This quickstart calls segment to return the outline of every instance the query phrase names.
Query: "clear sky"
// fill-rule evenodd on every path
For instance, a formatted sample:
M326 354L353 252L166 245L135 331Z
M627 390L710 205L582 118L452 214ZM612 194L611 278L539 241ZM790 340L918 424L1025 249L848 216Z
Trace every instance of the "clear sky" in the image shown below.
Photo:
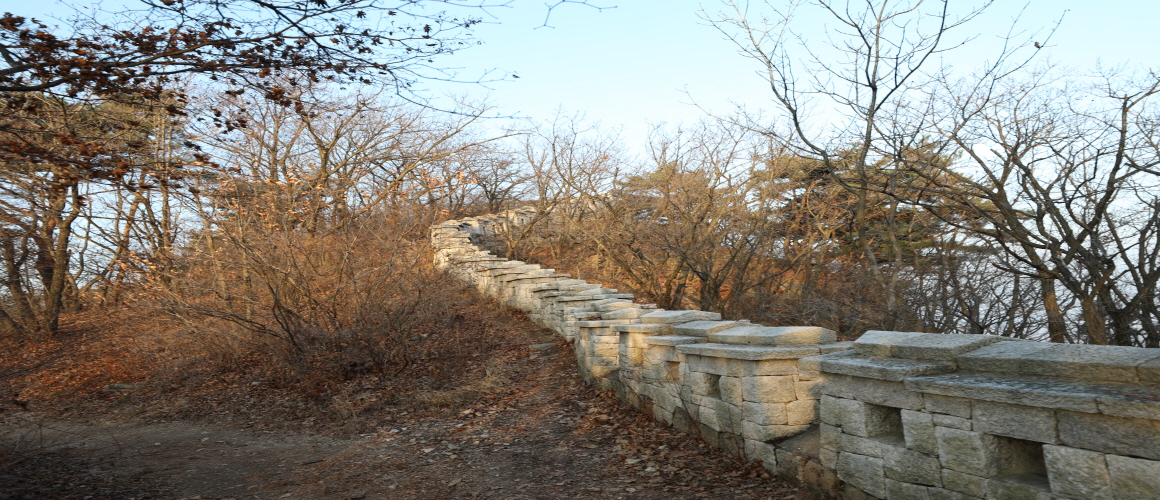
M431 85L431 89L484 96L503 113L542 119L551 118L559 108L569 114L580 113L608 128L623 127L623 138L634 150L644 142L649 123L692 122L705 115L692 102L718 113L728 112L733 101L753 108L768 106L768 96L754 62L745 58L718 31L697 18L699 10L718 11L722 5L718 0L590 0L595 5L616 6L602 11L568 3L557 8L548 22L553 28L540 28L546 8L541 0L517 0L511 8L493 9L496 23L481 25L475 33L483 44L442 60L445 66L459 67L462 78L474 78L487 69L512 72L520 78L489 84L490 90L472 85ZM980 35L975 44L953 55L955 67L966 69L980 62L1022 9L1021 26L1030 31L1050 29L1062 16L1063 20L1044 54L1052 61L1086 71L1095 69L1099 60L1105 65L1133 64L1139 67L1160 69L1158 23L1160 19L1160 0L998 0L988 12L961 33Z

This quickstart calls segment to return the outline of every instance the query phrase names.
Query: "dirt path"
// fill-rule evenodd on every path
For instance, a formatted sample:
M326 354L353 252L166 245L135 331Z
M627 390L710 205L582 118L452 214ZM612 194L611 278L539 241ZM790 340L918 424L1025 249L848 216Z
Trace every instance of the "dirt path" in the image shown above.
M89 499L163 498L168 499L436 499L469 498L492 499L623 498L660 499L691 498L772 499L793 498L793 489L773 480L756 464L745 464L706 447L700 441L671 431L584 385L575 374L574 363L562 342L556 351L519 360L510 383L466 407L436 410L386 412L379 432L343 440L305 431L292 433L242 429L219 423L180 422L100 424L54 423L30 433L31 427L8 426L40 440L46 453L36 455L0 478L0 500L32 498Z

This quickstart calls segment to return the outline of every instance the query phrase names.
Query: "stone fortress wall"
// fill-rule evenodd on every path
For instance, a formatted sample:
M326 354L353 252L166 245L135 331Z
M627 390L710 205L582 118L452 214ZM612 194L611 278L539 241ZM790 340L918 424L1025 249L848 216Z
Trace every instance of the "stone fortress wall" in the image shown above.
M566 338L574 348L581 374L592 386L614 391L626 403L729 453L762 461L766 468L805 487L820 498L939 499L1160 500L1160 349L1038 343L994 336L870 331L853 342L837 342L833 331L816 327L767 327L696 310L671 311L633 302L633 296L533 265L498 257L483 247L491 234L530 221L536 211L526 208L488 216L449 221L432 226L431 235L437 264L505 305L525 312L530 319Z

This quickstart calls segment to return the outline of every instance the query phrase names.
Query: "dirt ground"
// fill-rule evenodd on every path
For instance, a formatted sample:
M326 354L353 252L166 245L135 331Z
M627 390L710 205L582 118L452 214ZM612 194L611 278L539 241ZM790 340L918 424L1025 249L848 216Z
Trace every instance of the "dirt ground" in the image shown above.
M121 404L127 396L101 407L1 413L6 449L34 450L12 456L0 472L0 500L17 499L546 499L692 499L697 498L794 499L795 489L771 478L759 465L737 460L630 410L609 395L594 391L579 380L569 345L559 340L556 348L540 354L529 351L525 342L503 359L498 383L468 403L450 407L402 403L377 410L364 434L343 435L330 420L225 406L226 410L198 413L156 409L148 398ZM273 405L276 399L261 396L273 388L239 381L232 398L246 390L258 404ZM221 402L202 398L184 405L223 408Z

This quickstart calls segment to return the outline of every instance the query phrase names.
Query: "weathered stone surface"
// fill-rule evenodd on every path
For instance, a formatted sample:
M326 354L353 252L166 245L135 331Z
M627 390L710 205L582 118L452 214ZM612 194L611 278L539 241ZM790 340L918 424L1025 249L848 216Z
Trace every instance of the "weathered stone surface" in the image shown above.
M982 477L953 470L944 468L942 471L942 477L944 488L971 496L981 498L986 496L986 479Z
M713 321L717 321L721 319L721 315L717 313L703 311L691 310L670 311L668 310L656 310L656 311L645 314L640 317L641 323L652 323L675 324L704 320Z
M973 415L972 422L974 430L999 435L1052 444L1058 443L1055 414L1054 410L976 400L973 405Z
M893 354L893 346L898 343L906 341L910 341L928 334L915 332L873 331L867 331L856 340L854 342L854 350L860 354L870 356L891 357Z
M839 478L871 495L881 498L886 498L884 467L883 459L850 453L843 452L839 454L837 471Z
M873 331L863 335L855 344L855 349L873 355L918 360L953 361L957 355L1000 341L1000 337L985 335L891 332Z
M731 344L739 344L785 346L813 346L832 343L836 341L836 335L833 331L818 327L766 327L755 325L743 325L708 333L709 341Z
M1108 453L1143 457L1151 459L1160 459L1160 421L1128 418L1071 412L1057 412L1060 442L1069 446Z
M749 439L745 439L745 447L746 457L751 460L761 460L763 467L769 470L777 470L776 446L760 441Z
M819 462L825 469L836 470L839 453L838 451L826 448L822 448L819 452Z
M764 403L780 402L785 403L797 400L793 378L789 376L756 376L742 378L742 393L745 401Z
M1156 359L1140 364L1137 369L1141 382L1153 385L1160 385L1160 359Z
M1113 500L1111 481L1103 453L1062 446L1047 445L1043 447L1045 461L1052 491L1056 495L1069 498L1099 500Z
M577 326L581 328L608 328L611 333L611 327L615 325L627 324L635 321L633 320L599 320L595 321L578 321Z
M944 488L928 487L927 490L932 500L984 500L978 497L967 495L966 494Z
M842 404L840 399L832 396L824 395L819 402L819 416L821 422L834 426L840 426L842 423Z
M703 339L698 337L674 336L666 335L654 336L646 338L643 342L650 345L663 346L675 346L699 343L703 341Z
M907 448L923 453L933 455L938 455L938 446L932 414L910 410L902 410L900 415L902 424L904 437Z
M785 403L764 403L742 402L743 419L749 421L762 425L786 425L789 423L787 411Z
M884 461L885 473L887 478L899 481L937 487L942 486L940 460L936 457L916 451L892 446L881 446Z
M638 333L649 335L661 336L666 335L671 335L671 325L661 324L653 324L629 323L627 324L615 325L611 328L615 332Z
M1160 498L1160 461L1108 455L1106 459L1113 491L1117 500L1140 500Z
M883 447L887 445L878 439L857 436L850 434L842 433L839 438L839 447L840 451L879 458L883 456Z
M799 399L805 399L816 400L821 397L821 388L822 380L800 380L799 376L799 381L795 383L796 392Z
M789 425L807 425L816 421L817 401L812 399L799 399L799 400L786 403L786 408Z
M842 351L851 350L853 349L853 341L844 341L842 342L837 342L819 345L818 348L821 354L825 354Z
M820 372L821 355L817 356L814 356L802 358L798 360L798 365L799 371Z
M955 371L956 367L953 362L945 361L922 361L903 359L872 357L861 355L854 351L843 351L819 356L821 371L825 373L833 373L898 382L910 377L943 374Z
M766 346L734 345L715 343L685 345L678 348L683 352L705 356L749 360L794 359L818 355L820 351L813 347L788 347Z
M719 376L702 372L693 371L689 371L685 377L683 385L689 387L693 394L700 396L710 396L717 397L720 393Z
M1085 384L1069 383L1061 380L1019 376L966 373L960 372L946 375L909 378L904 383L909 390L932 394L998 402L1036 407L1060 409L1093 413L1098 411L1095 394Z
M798 365L796 361L792 359L775 359L773 360L760 360L756 361L742 360L737 360L739 369L739 375L744 376L792 375L798 373Z
M1096 400L1100 413L1107 415L1155 420L1160 419L1160 399L1157 395L1160 391L1152 387L1126 387L1116 393L1098 396Z
M964 430L974 430L970 419L950 415L938 414L932 414L934 425Z
M840 446L840 441L842 433L840 427L823 423L819 425L819 432L820 438L819 442L821 447L834 450L838 450Z
M809 430L809 425L763 425L748 421L742 421L742 436L746 439L753 439L761 441L772 441L782 439Z
M1010 451L1005 449L1000 438L982 433L941 427L936 427L936 437L938 441L939 457L944 468L958 471L977 476L992 477L997 475L1012 463Z
M734 321L692 321L672 326L674 334L679 335L701 337L705 337L709 334L735 327L744 324Z
M890 500L933 500L928 491L928 487L908 483L890 479L889 475L885 482L886 486L887 496ZM889 474L889 469L887 469L887 474Z
M740 406L743 400L742 395L741 380L736 377L721 376L718 382L721 400L736 406Z
M821 393L849 399L856 399L883 406L918 410L924 408L924 399L921 393L910 390L901 382L896 382L856 377L838 374L828 374L825 378L826 382L821 387Z
M1019 342L993 344L959 356L956 360L961 369L1025 375L1047 376L1096 381L1126 382L1131 383L1141 381L1136 367L1160 358L1160 349L1144 349L1132 347Z
M987 479L987 500L1052 500L1047 478L1042 476L1026 474L1021 474L1015 476Z
M698 371L720 375L728 375L728 366L727 359L718 357L689 355L687 359L691 370Z

